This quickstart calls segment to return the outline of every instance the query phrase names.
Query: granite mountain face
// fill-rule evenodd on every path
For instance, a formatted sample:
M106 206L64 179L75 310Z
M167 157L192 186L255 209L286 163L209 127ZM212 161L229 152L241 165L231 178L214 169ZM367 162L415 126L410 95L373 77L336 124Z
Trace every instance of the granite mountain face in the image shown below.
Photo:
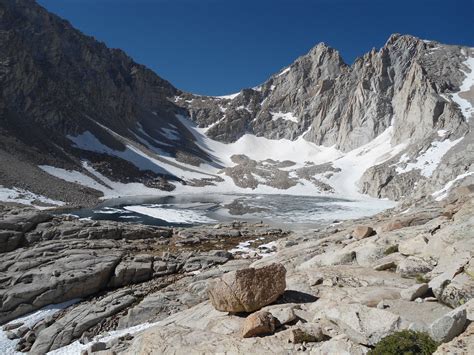
M341 194L358 197L360 193L397 200L407 196L439 196L455 182L473 178L474 148L472 131L474 95L474 49L422 40L408 35L392 35L380 50L373 49L350 65L345 63L338 52L324 44L320 44L259 86L225 97L206 97L183 92L142 65L136 63L121 50L112 49L73 28L68 22L48 12L32 0L0 0L0 185L71 203L90 203L100 196L110 197L129 194L154 194L157 189L183 191L267 191L280 193Z

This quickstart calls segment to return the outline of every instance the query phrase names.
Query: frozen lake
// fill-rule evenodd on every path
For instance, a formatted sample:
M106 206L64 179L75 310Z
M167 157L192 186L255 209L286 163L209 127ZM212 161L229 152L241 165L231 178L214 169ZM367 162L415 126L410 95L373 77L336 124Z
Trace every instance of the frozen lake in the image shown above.
M275 225L284 225L315 226L322 222L355 218L372 215L394 205L392 202L372 199L357 201L338 198L308 196L240 194L190 194L161 197L142 196L118 198L105 201L93 209L83 209L71 211L71 214L84 218L90 218L96 220L110 220L164 226L182 226L223 222L237 220L262 221Z

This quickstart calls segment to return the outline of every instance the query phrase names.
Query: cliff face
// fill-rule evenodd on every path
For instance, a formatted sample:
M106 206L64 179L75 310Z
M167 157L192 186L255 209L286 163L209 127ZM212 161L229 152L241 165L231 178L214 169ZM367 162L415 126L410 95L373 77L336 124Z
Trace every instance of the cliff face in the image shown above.
M463 80L463 63L469 55L462 47L445 45L435 42L427 42L411 36L392 35L384 47L378 51L374 49L356 60L352 66L346 65L337 51L320 43L308 53L258 87L244 90L230 100L226 98L210 98L206 99L185 95L178 102L189 109L194 120L202 126L214 124L207 132L210 137L227 142L232 142L247 132L272 139L286 138L293 140L303 134L305 139L319 145L334 146L343 151L348 151L368 143L390 126L394 125L393 143L397 144L409 140L419 140L431 134L433 130L446 129L458 136L466 132L468 127L459 109L442 95L458 90ZM287 113L286 117L277 113Z
M77 191L76 179L50 167L66 169L97 181L101 192L113 190L113 183L139 183L149 188L174 189L166 181L180 182L189 187L218 186L224 179L240 189L257 191L260 185L286 191L304 186L304 193L340 192L341 184L357 184L361 192L375 196L396 199L412 194L416 184L420 195L429 193L461 175L472 171L473 159L469 119L472 113L472 66L473 49L421 40L412 36L392 35L380 50L373 50L358 59L350 66L345 64L338 52L324 44L320 44L259 86L227 97L204 97L182 92L142 65L136 63L121 50L107 48L104 44L82 34L68 23L29 0L0 0L0 185L15 187L69 201L64 191ZM58 190L42 182L52 178ZM97 190L97 186L89 183L87 187ZM187 118L197 123L197 129ZM148 194L154 190L140 190Z

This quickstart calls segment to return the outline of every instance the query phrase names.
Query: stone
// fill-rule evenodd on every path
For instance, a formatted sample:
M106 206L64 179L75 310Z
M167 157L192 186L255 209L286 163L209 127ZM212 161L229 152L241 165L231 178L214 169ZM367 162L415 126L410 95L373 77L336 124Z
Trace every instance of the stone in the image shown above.
M25 323L22 322L12 322L14 323L9 323L3 326L2 329L5 331L7 331L19 328L20 327Z
M435 341L442 342L447 342L451 340L463 332L465 328L467 321L467 314L466 310L459 307L441 317L432 323L429 330L431 336Z
M293 322L297 320L298 318L295 313L294 309L292 308L296 306L291 305L285 306L287 305L276 305L272 306L268 306L263 308L262 310L270 312L279 322L282 325L288 324Z
M299 344L304 343L315 342L319 341L322 337L322 331L321 333L321 337L318 338L318 337L306 331L299 328L289 329L289 336L288 341L294 344Z
M91 345L89 349L91 353L92 352L97 352L102 351L107 349L107 344L104 342L96 342Z
M414 277L425 274L433 269L433 265L422 259L417 257L410 256L410 257L404 259L399 262L397 266L396 272L400 274L403 277Z
M400 242L398 246L398 248L399 252L403 255L409 256L410 255L418 255L423 254L424 251L427 245L427 240L421 235L419 235L414 238L409 239L405 241Z
M435 355L458 354L474 354L474 323L471 323L464 332L455 338L448 342L440 345L434 354Z
M251 268L234 271L225 274L221 277L210 282L208 289L208 294L213 306L220 311L236 313L241 312L252 312L260 309L265 306L270 304L278 299L283 293L286 287L286 270L284 266L280 264L272 264L257 269Z
M412 301L426 294L429 288L429 287L427 283L422 283L424 284L417 284L410 287L401 291L400 292L401 298L410 301Z
M387 232L388 232L400 229L406 227L407 225L401 221L397 220L395 220L388 223L382 227L382 231Z
M472 276L464 272L458 274L447 284L445 286L440 293L437 291L437 298L442 302L449 305L454 308L462 305L474 298L474 280Z
M356 252L351 250L347 250L341 249L343 250L338 250L324 253L317 255L311 259L301 264L300 267L302 269L307 269L312 268L316 266L328 266L349 264L353 263L356 258Z
M357 239L363 239L368 237L374 234L374 231L372 227L368 226L356 226L352 232L352 236Z
M245 320L242 326L241 334L243 338L255 337L256 336L270 335L274 333L277 326L277 319L269 312L263 311L259 311L248 316Z
M6 334L7 338L10 340L12 340L20 338L20 336L16 333L11 331L7 331Z

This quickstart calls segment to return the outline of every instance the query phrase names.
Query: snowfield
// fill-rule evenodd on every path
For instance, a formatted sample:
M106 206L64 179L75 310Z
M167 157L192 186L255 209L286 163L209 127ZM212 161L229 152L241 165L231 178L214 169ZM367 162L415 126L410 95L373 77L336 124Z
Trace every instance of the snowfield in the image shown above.
M400 174L409 172L413 170L419 170L421 175L427 177L431 177L433 173L436 169L441 161L442 157L453 147L460 142L464 138L460 138L453 141L448 140L433 142L429 148L424 152L417 157L415 162L411 162L407 163L408 159L408 156L404 154L397 165L400 164L406 163L406 166L404 167L397 166L396 172Z
M466 76L461 85L459 92L451 95L452 100L459 105L463 114L467 122L474 113L474 108L472 104L466 99L460 96L460 94L469 92L473 90L474 82L474 57L469 57L464 63L470 71L469 72L463 71Z
M27 205L31 205L39 209L47 209L48 207L43 206L40 204L45 204L55 206L60 206L64 205L64 202L51 199L41 195L36 194L26 190L14 187L12 188L7 188L1 185L0 186L0 201L12 203L17 203Z
M235 142L227 144L210 139L205 133L208 128L199 128L191 121L182 115L176 116L194 136L197 144L212 157L217 166L202 164L198 167L186 165L169 156L161 155L159 150L152 151L107 129L113 135L124 143L127 148L123 151L113 150L103 144L89 131L74 137L68 137L78 148L108 154L122 158L134 164L139 168L172 175L187 180L218 176L224 180L216 184L197 188L177 183L172 195L200 193L231 194L279 194L313 196L329 195L320 191L308 180L300 179L296 186L283 190L261 184L255 189L237 187L231 178L221 173L221 167L230 167L235 165L230 158L234 155L243 154L256 161L271 159L277 161L291 160L295 165L281 170L291 170L307 166L308 161L315 165L329 163L342 170L329 177L324 173L314 177L330 185L335 191L332 197L340 197L363 201L379 201L359 193L357 183L365 171L372 166L380 164L402 152L408 146L404 143L393 147L391 143L393 131L392 126L366 145L345 153L332 147L319 146L304 139L304 134L294 141L285 139L273 140L249 134L243 136ZM84 172L71 171L49 166L40 166L43 170L54 176L102 191L105 199L124 196L151 195L169 195L169 192L149 188L140 183L131 183L125 184L112 181L93 169L88 163L83 161ZM444 154L462 139L453 141L447 140L435 142L413 162L408 162L408 157L404 154L397 165L397 173L401 174L417 169L426 177L431 176ZM139 213L153 215L157 218L176 221L169 211L150 210L142 209ZM179 211L181 220L200 220L198 215L184 215ZM291 113L278 113L279 118L293 116ZM438 135L443 138L446 132L439 131Z
M298 118L294 116L294 114L290 112L286 113L280 111L278 112L270 112L270 113L272 116L272 121L283 120L284 120L296 123L298 122Z

